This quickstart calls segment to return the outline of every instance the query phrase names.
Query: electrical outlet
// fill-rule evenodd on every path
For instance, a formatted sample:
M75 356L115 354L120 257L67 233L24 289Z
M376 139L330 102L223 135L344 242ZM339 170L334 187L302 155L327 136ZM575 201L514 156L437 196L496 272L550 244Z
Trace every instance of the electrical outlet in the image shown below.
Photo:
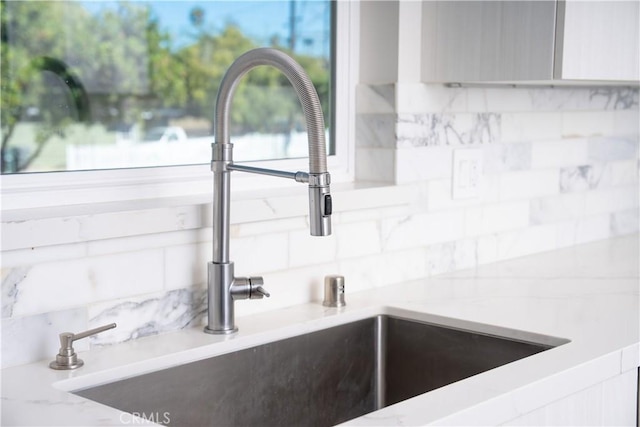
M482 174L482 149L462 149L454 150L453 155L453 168L452 191L452 198L457 199L474 198L479 196Z

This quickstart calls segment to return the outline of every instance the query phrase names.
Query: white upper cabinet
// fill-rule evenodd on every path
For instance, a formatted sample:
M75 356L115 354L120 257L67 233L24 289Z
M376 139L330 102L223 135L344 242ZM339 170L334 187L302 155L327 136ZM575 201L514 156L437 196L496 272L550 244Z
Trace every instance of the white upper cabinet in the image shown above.
M562 1L558 3L558 19L555 69L554 67L554 78L584 80L640 80L640 1L635 1Z
M511 82L515 83L602 82L636 83L640 79L639 62L640 1L629 1L484 1L422 1L421 71L423 82Z

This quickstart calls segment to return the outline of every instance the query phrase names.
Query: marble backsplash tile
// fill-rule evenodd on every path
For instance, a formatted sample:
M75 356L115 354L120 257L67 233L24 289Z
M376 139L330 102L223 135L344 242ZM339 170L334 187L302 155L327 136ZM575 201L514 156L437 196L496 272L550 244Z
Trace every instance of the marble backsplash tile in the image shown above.
M440 274L473 267L478 266L478 243L476 239L467 239L428 246L427 263L427 271L429 276Z
M588 159L592 162L609 162L637 158L639 149L639 143L637 135L635 138L631 137L594 137L588 139ZM640 120L640 115L637 119Z
M29 274L30 266L21 266L21 267L2 269L2 318L9 318L14 317L14 308L18 299L19 293L23 282Z
M509 144L489 144L482 147L483 151L483 172L486 174L499 174L511 171L517 171L528 170L532 168L532 150L533 144L529 141Z
M598 214L600 215L581 216L575 217L565 221L555 224L557 232L557 242L558 247L567 247L604 239L611 237L610 230L610 215L606 214Z
M13 267L3 272L2 296L3 306L3 317L26 316L82 306L95 302L115 299L132 295L160 291L163 287L162 267L164 262L163 250L151 250L116 254L97 257L85 257L67 261L56 261Z
M505 231L525 228L530 225L530 202L527 200L518 201L476 206L467 208L465 212L465 235L472 236L495 234Z
M579 218L584 215L586 197L584 193L578 192L534 199L530 201L530 222L534 225L546 223L550 223L570 220L574 218Z
M536 141L532 146L532 169L543 169L569 167L583 165L589 163L589 155L588 142L586 138L575 138L561 139L560 138Z
M396 123L397 135L397 146L400 148L430 146L484 144L500 142L501 113L477 113L473 114L463 113L435 113L433 114L398 114Z
M562 127L563 115L556 112L543 112L528 112L506 113L501 113L501 134L502 142L509 142L532 141L549 140L555 138L562 133Z
M453 148L449 146L436 146L434 147L400 148L395 151L395 183L401 183L418 182L451 177L453 164L452 161Z
M513 200L532 199L540 197L545 197L559 193L559 174L557 170L551 169L542 169L540 170L532 170L509 172L500 175L499 182L499 192L501 200Z
M491 88L474 87L468 89L468 109L472 111L494 111L517 112L546 111L586 111L590 110L601 111L633 109L638 107L638 89L623 87L589 87L521 88L495 87Z
M206 317L206 304L207 293L205 287L172 290L152 295L93 304L88 307L89 327L92 328L115 322L119 325L116 328L91 337L91 345L99 346L116 342L124 342L144 337L203 324Z
M639 199L638 184L593 191L585 193L585 215L592 215L604 213L610 213L620 211L624 211L637 208L639 203Z
M610 234L613 236L620 236L639 232L640 218L638 207L634 209L631 209L612 213L610 217Z
M356 132L357 136L356 143L358 147L381 148L394 148L396 145L396 119L394 114L360 114L356 119Z
M625 88L450 88L442 86L401 84L358 87L355 160L357 179L385 182L389 186L360 191L360 196L342 196L343 209L334 215L334 236L322 240L308 236L305 204L284 218L278 215L294 198L265 199L259 206L249 201L236 201L231 234L231 251L238 275L263 275L273 298L237 305L237 316L322 300L322 276L337 273L345 275L349 293L567 246L638 232L638 90ZM81 350L199 325L206 320L206 270L211 251L210 206L186 206L34 221L2 220L2 367L51 358L57 350L57 334L66 330L74 332L116 321L119 327L78 345ZM453 199L451 190L453 150L476 148L483 154L482 182L478 198ZM266 213L257 217L256 208Z
M396 88L391 84L384 85L359 85L356 89L356 100L358 112L362 114L375 113L381 114L392 113L396 112Z
M568 168L562 168L560 171L560 190L562 193L592 190L598 188L603 178L604 169L593 165L584 165Z

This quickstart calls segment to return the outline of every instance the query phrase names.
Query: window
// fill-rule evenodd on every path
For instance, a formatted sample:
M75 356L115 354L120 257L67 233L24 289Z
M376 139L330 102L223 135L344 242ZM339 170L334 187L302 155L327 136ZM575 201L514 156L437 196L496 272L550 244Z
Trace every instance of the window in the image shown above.
M2 1L2 131L2 174L180 165L209 162L213 112L218 85L226 69L240 54L258 46L272 46L288 52L305 68L315 85L323 106L327 128L328 153L336 154L336 146L332 137L334 52L332 43L336 4L327 0L233 1ZM307 157L307 148L304 118L293 89L279 71L268 67L259 67L249 73L237 91L231 111L231 127L235 161Z

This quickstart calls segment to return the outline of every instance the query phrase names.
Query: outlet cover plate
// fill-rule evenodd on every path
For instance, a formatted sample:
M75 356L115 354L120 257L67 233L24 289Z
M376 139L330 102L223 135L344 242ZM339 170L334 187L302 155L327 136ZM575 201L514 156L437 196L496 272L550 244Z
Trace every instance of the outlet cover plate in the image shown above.
M471 149L458 149L453 151L453 165L452 196L453 199L466 199L479 197L482 175L482 149L476 148Z

